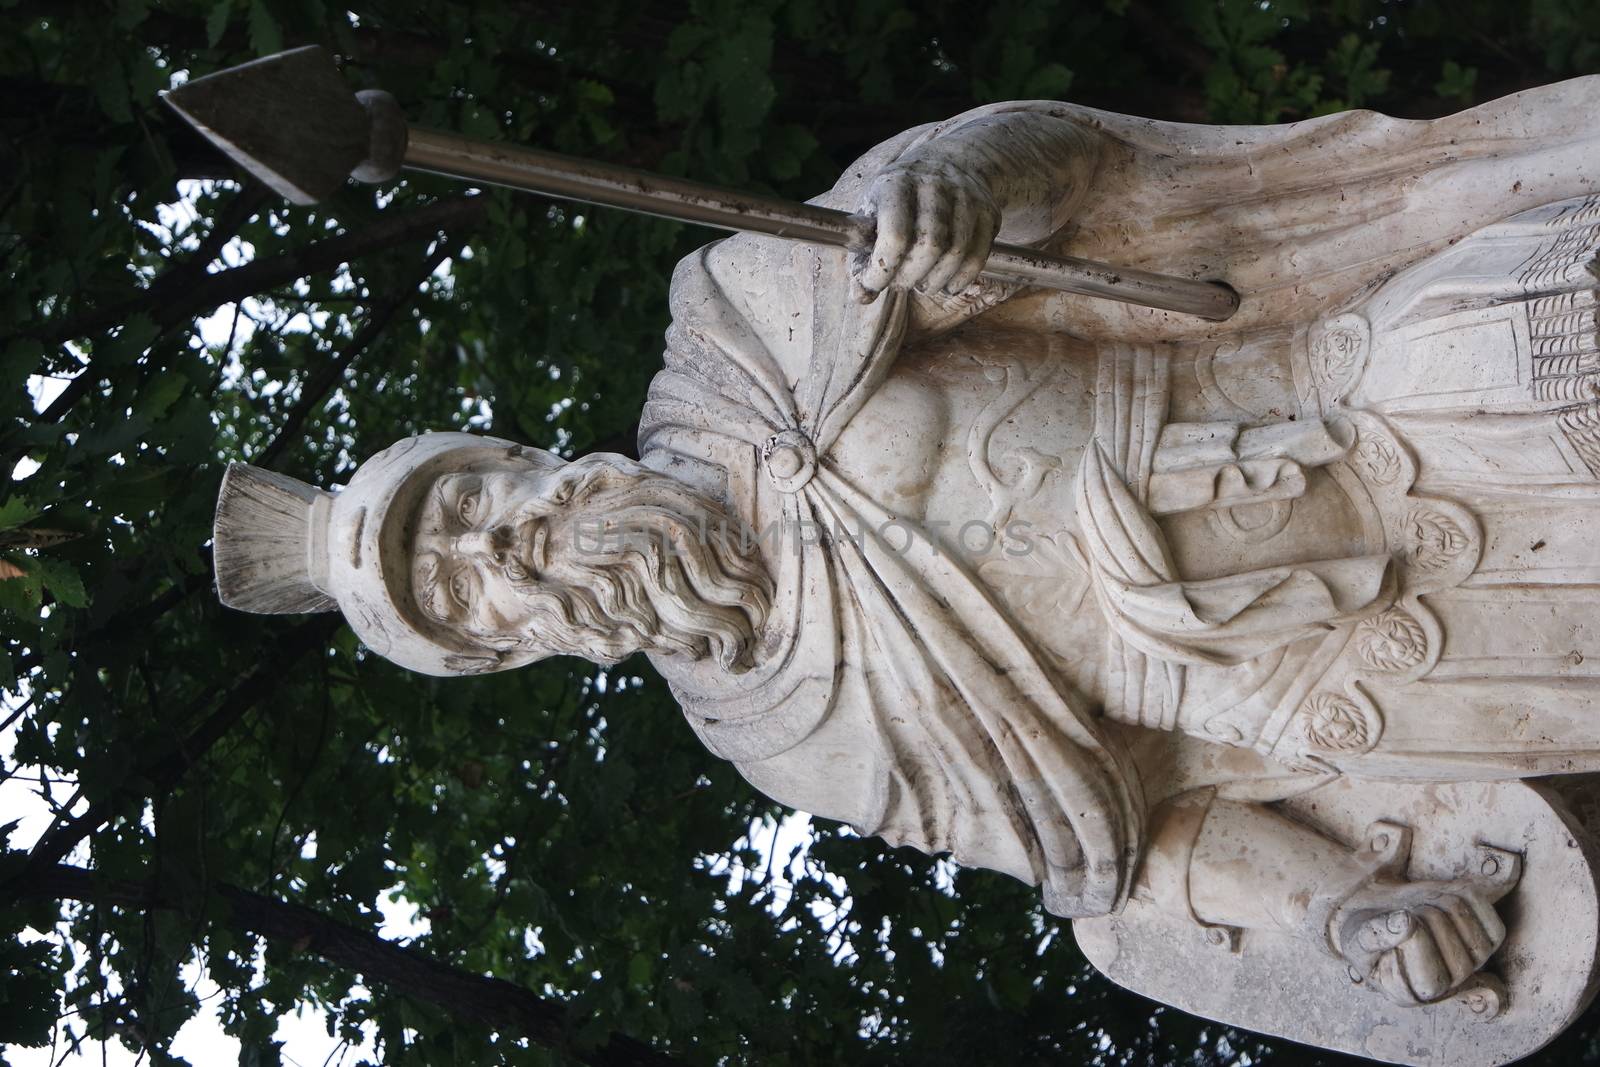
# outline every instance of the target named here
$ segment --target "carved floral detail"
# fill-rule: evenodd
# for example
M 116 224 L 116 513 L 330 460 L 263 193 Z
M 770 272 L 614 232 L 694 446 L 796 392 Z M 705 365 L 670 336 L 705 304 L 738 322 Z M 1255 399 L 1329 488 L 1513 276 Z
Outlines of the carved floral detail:
M 1311 695 L 1299 709 L 1304 735 L 1311 746 L 1327 752 L 1356 752 L 1365 750 L 1373 740 L 1368 720 L 1353 700 L 1335 693 L 1322 692 Z
M 1016 545 L 1016 554 L 991 559 L 980 566 L 979 574 L 993 586 L 1021 617 L 1032 620 L 1055 621 L 1077 612 L 1083 603 L 1089 588 L 1089 573 L 1070 550 L 1071 534 L 1063 529 L 1051 535 L 1034 536 L 1024 544 Z
M 1008 522 L 1016 505 L 1036 495 L 1046 474 L 1060 467 L 1061 458 L 1030 447 L 1015 448 L 996 456 L 991 456 L 992 437 L 997 429 L 1033 394 L 1052 381 L 1068 364 L 1064 359 L 1050 359 L 1043 371 L 1035 375 L 1022 360 L 1009 356 L 999 360 L 986 356 L 977 356 L 986 381 L 1000 386 L 1000 390 L 977 414 L 967 433 L 969 467 L 990 498 L 991 508 L 987 520 L 992 528 L 999 528 Z M 1013 469 L 1004 473 L 996 464 L 996 459 Z
M 1346 328 L 1327 331 L 1314 342 L 1313 352 L 1317 357 L 1325 378 L 1331 381 L 1340 380 L 1353 369 L 1361 353 L 1362 338 L 1356 331 Z
M 1365 359 L 1368 344 L 1369 328 L 1364 319 L 1356 315 L 1342 315 L 1325 324 L 1311 340 L 1310 353 L 1313 368 L 1319 380 L 1336 392 L 1348 387 L 1359 371 Z
M 1427 637 L 1421 623 L 1408 613 L 1397 609 L 1393 609 L 1359 623 L 1354 640 L 1357 655 L 1368 666 L 1378 670 L 1394 673 L 1402 673 L 1420 665 L 1427 656 Z
M 1385 487 L 1395 485 L 1404 474 L 1404 461 L 1397 447 L 1389 441 L 1375 434 L 1364 434 L 1352 452 L 1352 459 L 1374 484 Z
M 1426 507 L 1419 506 L 1413 509 L 1407 517 L 1404 525 L 1405 545 L 1403 551 L 1408 564 L 1420 571 L 1435 572 L 1447 569 L 1471 546 L 1472 540 L 1451 517 Z

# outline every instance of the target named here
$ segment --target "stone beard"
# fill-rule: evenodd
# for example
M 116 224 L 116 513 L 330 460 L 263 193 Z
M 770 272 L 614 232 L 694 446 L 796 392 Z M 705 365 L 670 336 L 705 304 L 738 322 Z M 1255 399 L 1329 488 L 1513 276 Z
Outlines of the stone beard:
M 437 676 L 508 669 L 560 652 L 608 664 L 638 650 L 650 655 L 701 741 L 769 797 L 861 832 L 1040 885 L 1046 910 L 1072 920 L 1087 957 L 1120 984 L 1221 1022 L 1393 1062 L 1489 1066 L 1531 1053 L 1577 1017 L 1600 984 L 1600 845 L 1579 813 L 1600 811 L 1600 627 L 1600 324 L 1600 78 L 1534 90 L 1430 123 L 1353 112 L 1279 127 L 1183 127 L 1047 102 L 994 105 L 895 137 L 869 152 L 817 204 L 875 214 L 878 244 L 868 257 L 741 234 L 687 256 L 674 275 L 666 351 L 640 420 L 640 462 L 598 455 L 576 461 L 469 434 L 423 434 L 372 457 L 337 495 L 239 464 L 224 479 L 215 537 L 219 593 L 228 605 L 261 612 L 339 609 L 369 648 L 403 666 Z M 992 239 L 1231 284 L 1243 301 L 1223 325 L 974 278 Z M 1032 548 L 1020 557 L 955 536 L 974 520 L 997 532 L 1021 520 Z M 833 536 L 768 546 L 750 530 L 874 531 L 894 526 L 898 543 Z
M 451 474 L 438 478 L 425 497 L 413 550 L 415 595 L 425 614 L 439 624 L 454 625 L 494 650 L 576 655 L 607 665 L 639 651 L 712 659 L 725 670 L 746 668 L 770 601 L 771 583 L 751 540 L 722 508 L 669 477 L 615 457 L 575 461 L 552 478 L 506 472 L 484 476 Z M 507 614 L 482 605 L 497 597 L 512 604 Z

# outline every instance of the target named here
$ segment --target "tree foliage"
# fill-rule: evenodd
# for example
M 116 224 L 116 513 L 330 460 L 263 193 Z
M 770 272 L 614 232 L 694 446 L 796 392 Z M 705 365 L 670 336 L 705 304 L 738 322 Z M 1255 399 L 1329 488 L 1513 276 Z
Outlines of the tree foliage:
M 415 175 L 387 188 L 351 185 L 322 207 L 291 208 L 240 175 L 163 110 L 156 94 L 174 82 L 304 42 L 329 45 L 354 84 L 389 88 L 415 122 L 795 196 L 817 193 L 859 152 L 898 130 L 998 98 L 1049 97 L 1187 121 L 1279 122 L 1360 106 L 1420 117 L 1600 67 L 1600 8 L 1586 0 L 1001 0 L 985 5 L 877 0 L 526 0 L 338 5 L 311 0 L 0 0 L 0 449 L 11 478 L 0 490 L 1 682 L 15 747 L 0 773 L 34 781 L 62 806 L 51 832 L 0 854 L 0 1045 L 48 1043 L 56 1020 L 73 1039 L 119 1041 L 168 1063 L 171 1037 L 198 1010 L 218 1010 L 251 1064 L 276 1064 L 275 1016 L 313 1005 L 345 1036 L 373 1023 L 388 1064 L 646 1062 L 654 1049 L 687 1062 L 1148 1063 L 1308 1062 L 1304 1053 L 1155 1008 L 1094 976 L 1032 889 L 821 827 L 807 857 L 761 856 L 755 844 L 780 813 L 698 745 L 645 662 L 603 672 L 565 658 L 506 675 L 442 682 L 407 675 L 362 651 L 334 617 L 269 620 L 220 611 L 209 590 L 209 518 L 223 464 L 241 457 L 326 485 L 404 433 L 469 427 L 564 451 L 628 447 L 645 385 L 657 365 L 671 265 L 708 233 Z M 396 959 L 376 945 L 377 899 L 395 890 L 421 907 L 429 928 Z M 219 1005 L 198 1006 L 182 968 L 198 957 L 225 992 Z M 1546 1054 L 1550 1062 L 1592 1061 L 1588 1022 Z M 506 988 L 451 984 L 488 974 Z

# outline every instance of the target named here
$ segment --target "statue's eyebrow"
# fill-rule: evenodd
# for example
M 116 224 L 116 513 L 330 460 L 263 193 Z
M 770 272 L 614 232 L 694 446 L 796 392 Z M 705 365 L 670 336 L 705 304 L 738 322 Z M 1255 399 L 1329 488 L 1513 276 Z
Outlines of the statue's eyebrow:
M 449 476 L 447 475 L 436 480 L 424 496 L 422 509 L 419 519 L 425 524 L 442 526 L 445 518 L 451 511 L 446 505 L 444 493 L 444 485 Z
M 460 523 L 459 507 L 461 499 L 471 493 L 479 494 L 484 500 L 488 500 L 487 481 L 481 475 L 470 472 L 451 472 L 440 476 L 427 491 L 425 509 L 420 517 L 442 528 Z
M 429 552 L 418 556 L 413 565 L 413 598 L 425 615 L 436 622 L 451 622 L 449 612 L 440 610 L 438 577 L 440 570 L 440 559 L 436 554 Z

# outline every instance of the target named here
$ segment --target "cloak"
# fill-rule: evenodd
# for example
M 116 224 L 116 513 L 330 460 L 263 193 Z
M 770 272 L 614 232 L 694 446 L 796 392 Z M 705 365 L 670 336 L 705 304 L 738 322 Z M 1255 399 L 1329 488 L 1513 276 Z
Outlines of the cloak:
M 1047 909 L 1067 918 L 1109 913 L 1123 901 L 1143 840 L 1145 799 L 1130 756 L 1087 704 L 1060 681 L 982 581 L 833 460 L 831 446 L 889 375 L 902 342 L 986 313 L 1035 330 L 1062 330 L 1090 340 L 1168 342 L 1310 323 L 1475 229 L 1523 209 L 1600 189 L 1600 150 L 1589 131 L 1600 114 L 1600 77 L 1525 92 L 1436 122 L 1403 121 L 1359 111 L 1277 127 L 1212 127 L 1153 122 L 1052 102 L 998 104 L 900 135 L 869 152 L 817 203 L 850 210 L 881 167 L 947 133 L 1000 114 L 1027 110 L 1070 125 L 1086 152 L 1048 245 L 1065 252 L 1234 284 L 1245 299 L 1238 317 L 1223 325 L 1062 294 L 1018 293 L 986 283 L 954 299 L 893 292 L 866 306 L 852 300 L 845 253 L 744 234 L 715 243 L 686 258 L 675 273 L 664 369 L 655 377 L 640 421 L 644 462 L 698 483 L 758 528 L 779 520 L 783 534 L 767 555 L 777 591 L 754 667 L 734 675 L 709 662 L 654 656 L 700 739 L 773 798 L 878 836 L 1043 884 Z

